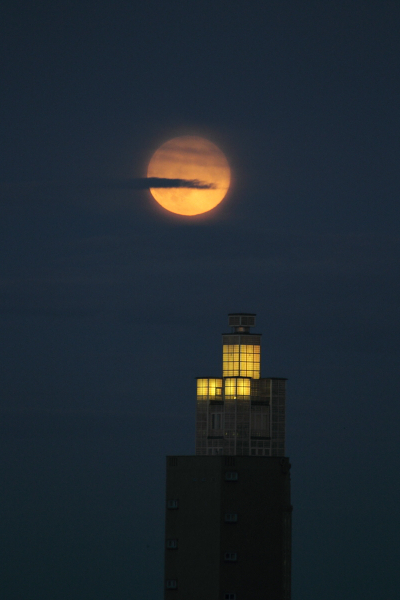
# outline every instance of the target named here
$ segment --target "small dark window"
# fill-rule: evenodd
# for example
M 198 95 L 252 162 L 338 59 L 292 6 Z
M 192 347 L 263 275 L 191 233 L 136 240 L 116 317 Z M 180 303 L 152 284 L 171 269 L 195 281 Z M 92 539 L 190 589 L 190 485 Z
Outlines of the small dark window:
M 228 562 L 236 562 L 237 560 L 237 553 L 235 552 L 229 552 L 224 554 L 224 560 Z
M 176 539 L 167 539 L 167 541 L 166 545 L 168 549 L 177 549 L 178 547 L 178 540 Z
M 179 503 L 178 499 L 169 499 L 167 503 L 167 508 L 170 509 L 178 509 Z
M 178 462 L 178 461 L 177 457 L 169 457 L 169 466 L 177 466 Z
M 226 513 L 224 516 L 224 521 L 227 523 L 237 523 L 238 519 L 238 517 L 237 513 Z
M 237 481 L 238 479 L 238 473 L 234 471 L 227 471 L 225 474 L 225 480 L 228 481 Z
M 225 593 L 224 598 L 224 600 L 236 600 L 236 594 L 234 593 Z
M 211 429 L 216 430 L 220 430 L 222 426 L 222 414 L 220 413 L 213 413 L 211 416 Z
M 172 579 L 168 579 L 167 581 L 166 579 L 166 588 L 172 590 L 179 588 L 178 587 L 177 580 Z

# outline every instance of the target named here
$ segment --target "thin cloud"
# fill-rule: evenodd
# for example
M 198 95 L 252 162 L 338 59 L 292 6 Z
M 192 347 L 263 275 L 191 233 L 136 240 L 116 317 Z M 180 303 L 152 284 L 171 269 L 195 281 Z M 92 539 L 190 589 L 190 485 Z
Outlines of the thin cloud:
M 209 183 L 195 179 L 191 180 L 181 179 L 174 179 L 164 178 L 151 177 L 147 178 L 140 178 L 114 181 L 105 183 L 108 189 L 125 189 L 140 190 L 154 188 L 185 188 L 198 189 L 200 190 L 215 189 L 216 185 L 213 183 Z

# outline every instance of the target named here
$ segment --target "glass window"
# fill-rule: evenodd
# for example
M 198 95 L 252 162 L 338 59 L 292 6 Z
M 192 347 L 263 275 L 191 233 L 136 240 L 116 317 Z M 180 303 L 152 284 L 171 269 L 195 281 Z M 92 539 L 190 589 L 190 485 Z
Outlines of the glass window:
M 209 398 L 211 399 L 218 395 L 219 395 L 217 389 L 221 390 L 222 384 L 222 380 L 220 379 L 213 378 L 208 380 L 209 391 L 208 389 Z
M 198 379 L 197 382 L 197 395 L 200 396 L 207 396 L 208 394 L 208 379 Z
M 216 397 L 221 395 L 222 383 L 222 379 L 218 378 L 198 378 L 197 381 L 197 396 L 204 399 L 208 398 L 212 399 Z
M 250 378 L 238 378 L 230 377 L 225 379 L 225 398 L 230 399 L 234 399 L 238 397 L 243 397 L 250 396 L 250 384 L 251 386 Z
M 238 517 L 237 513 L 226 513 L 224 516 L 224 521 L 227 523 L 237 523 L 238 519 Z
M 252 411 L 251 418 L 251 422 L 252 430 L 265 431 L 267 430 L 268 426 L 268 417 L 267 413 L 263 412 L 256 411 Z
M 224 557 L 225 561 L 234 562 L 238 561 L 237 560 L 237 553 L 235 552 L 228 552 L 224 554 Z
M 237 395 L 240 396 L 249 396 L 250 394 L 250 379 L 237 379 Z
M 239 345 L 229 344 L 223 344 L 223 377 L 236 376 L 250 377 L 256 379 L 260 379 L 260 345 L 256 344 L 243 344 Z
M 213 413 L 211 416 L 211 428 L 214 430 L 220 430 L 222 427 L 222 413 Z

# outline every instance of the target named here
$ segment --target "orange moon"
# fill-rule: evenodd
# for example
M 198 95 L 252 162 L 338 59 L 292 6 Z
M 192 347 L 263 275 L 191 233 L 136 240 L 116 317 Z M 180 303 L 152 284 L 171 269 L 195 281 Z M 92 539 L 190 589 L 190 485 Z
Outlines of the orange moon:
M 158 148 L 152 157 L 148 166 L 147 176 L 160 178 L 179 179 L 190 181 L 194 180 L 212 187 L 204 189 L 186 187 L 168 188 L 150 188 L 150 192 L 156 201 L 164 208 L 169 211 L 177 214 L 189 216 L 196 215 L 209 211 L 219 204 L 226 196 L 230 183 L 230 169 L 226 157 L 218 147 L 211 142 L 203 138 L 194 136 L 184 136 L 171 139 Z

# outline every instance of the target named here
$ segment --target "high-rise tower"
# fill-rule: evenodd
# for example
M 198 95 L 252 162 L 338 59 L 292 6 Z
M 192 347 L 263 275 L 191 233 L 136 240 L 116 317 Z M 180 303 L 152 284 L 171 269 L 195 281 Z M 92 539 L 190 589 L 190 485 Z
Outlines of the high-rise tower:
M 223 362 L 222 377 L 197 378 L 196 456 L 167 456 L 166 530 L 165 563 L 165 600 L 290 600 L 291 578 L 291 516 L 289 459 L 284 456 L 285 430 L 285 378 L 260 378 L 261 335 L 249 332 L 255 324 L 255 314 L 229 314 L 230 334 L 223 334 Z
M 222 335 L 222 377 L 204 378 L 197 378 L 196 445 L 196 455 L 218 455 L 285 456 L 285 396 L 286 378 L 261 378 L 261 334 L 250 333 L 250 328 L 255 326 L 255 314 L 234 313 L 229 315 L 229 323 L 233 332 Z

